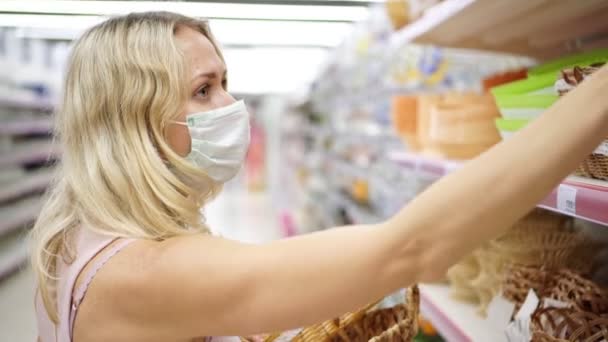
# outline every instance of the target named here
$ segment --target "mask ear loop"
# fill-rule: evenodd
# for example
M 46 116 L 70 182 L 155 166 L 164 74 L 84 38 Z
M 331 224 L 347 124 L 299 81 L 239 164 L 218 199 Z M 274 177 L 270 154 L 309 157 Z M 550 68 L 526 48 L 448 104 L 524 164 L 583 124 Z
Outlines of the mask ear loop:
M 183 126 L 188 127 L 188 126 L 187 122 L 175 121 L 170 121 L 171 124 L 175 124 Z

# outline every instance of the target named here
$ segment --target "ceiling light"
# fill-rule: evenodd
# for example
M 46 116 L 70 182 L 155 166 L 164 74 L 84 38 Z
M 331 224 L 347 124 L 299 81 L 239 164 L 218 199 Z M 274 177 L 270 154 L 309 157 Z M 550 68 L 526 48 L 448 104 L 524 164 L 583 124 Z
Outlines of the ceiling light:
M 132 12 L 155 11 L 170 11 L 196 17 L 215 18 L 250 19 L 278 20 L 331 21 L 349 22 L 362 20 L 366 18 L 368 11 L 366 7 L 352 6 L 291 5 L 222 3 L 179 2 L 175 1 L 86 1 L 64 0 L 5 0 L 0 3 L 0 12 L 9 13 L 101 15 L 107 16 L 125 14 Z
M 338 45 L 350 31 L 352 24 L 345 23 L 271 21 L 212 19 L 210 19 L 211 30 L 222 45 L 253 46 L 275 46 L 330 47 Z M 0 26 L 14 27 L 19 28 L 17 34 L 22 37 L 41 39 L 57 39 L 72 40 L 77 38 L 87 29 L 103 21 L 106 17 L 94 16 L 52 15 L 13 14 L 0 14 Z

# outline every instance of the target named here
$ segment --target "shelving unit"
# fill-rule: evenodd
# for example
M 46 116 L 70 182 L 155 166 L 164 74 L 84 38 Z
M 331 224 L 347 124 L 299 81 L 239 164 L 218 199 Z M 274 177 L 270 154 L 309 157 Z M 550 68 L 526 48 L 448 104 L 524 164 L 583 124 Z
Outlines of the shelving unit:
M 0 240 L 0 281 L 9 276 L 27 262 L 28 257 L 27 246 L 25 236 L 22 232 L 12 233 L 11 235 Z
M 0 99 L 0 108 L 9 108 L 27 110 L 37 111 L 42 112 L 49 112 L 54 109 L 55 105 L 51 100 L 47 99 L 33 99 L 25 100 L 27 99 L 10 98 L 3 96 Z
M 50 101 L 39 99 L 23 99 L 0 97 L 0 109 L 3 119 L 0 123 L 0 137 L 4 143 L 0 158 L 0 169 L 2 173 L 0 180 L 0 280 L 9 276 L 26 263 L 28 256 L 26 237 L 27 232 L 39 214 L 42 203 L 40 193 L 45 190 L 52 180 L 54 170 L 46 164 L 51 161 L 60 157 L 59 149 L 53 143 L 50 137 L 53 126 L 51 112 L 54 106 Z
M 53 169 L 42 169 L 44 170 L 28 173 L 0 189 L 0 203 L 12 199 L 20 197 L 24 195 L 42 190 L 48 186 L 53 176 Z
M 37 163 L 41 163 L 59 157 L 59 149 L 50 141 L 36 141 L 34 142 L 22 143 L 18 145 L 9 153 L 0 155 L 0 168 L 5 168 L 16 165 L 23 165 Z
M 2 126 L 0 126 L 0 135 L 18 135 L 37 134 L 41 134 L 50 133 L 52 129 L 53 125 L 51 117 L 42 117 L 44 118 L 27 119 L 11 120 L 6 122 L 2 122 Z
M 593 180 L 574 176 L 570 176 L 544 200 L 538 205 L 540 207 L 567 215 L 579 218 L 608 226 L 608 182 Z M 432 181 L 438 179 L 461 166 L 462 162 L 447 161 L 425 157 L 408 153 L 397 152 L 389 154 L 389 158 L 404 168 L 410 170 L 415 170 L 419 175 Z M 558 202 L 558 195 L 565 198 Z M 566 199 L 565 196 L 571 196 Z
M 608 15 L 608 2 L 604 0 L 561 0 L 558 5 L 552 0 L 498 0 L 494 1 L 472 0 L 447 0 L 427 10 L 423 16 L 397 32 L 392 39 L 394 44 L 402 44 L 413 41 L 417 43 L 430 44 L 446 47 L 466 48 L 523 55 L 546 59 L 599 46 L 608 42 L 608 23 L 605 19 Z
M 557 212 L 566 215 L 583 219 L 600 224 L 608 226 L 608 182 L 599 181 L 573 176 L 567 179 L 546 198 L 539 205 L 539 207 Z M 564 197 L 563 200 L 558 201 L 558 197 Z
M 0 237 L 22 228 L 35 220 L 41 208 L 41 201 L 36 195 L 35 197 L 26 199 L 0 208 L 0 215 L 3 219 L 0 222 Z

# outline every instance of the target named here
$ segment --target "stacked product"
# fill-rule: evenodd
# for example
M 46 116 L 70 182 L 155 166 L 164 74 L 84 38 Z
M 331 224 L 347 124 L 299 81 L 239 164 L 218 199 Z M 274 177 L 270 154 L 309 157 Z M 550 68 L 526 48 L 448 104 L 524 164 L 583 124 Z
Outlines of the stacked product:
M 574 227 L 572 219 L 567 217 L 536 209 L 512 228 L 508 233 L 477 250 L 448 271 L 448 278 L 452 286 L 452 294 L 453 298 L 477 304 L 480 312 L 484 316 L 488 305 L 493 298 L 500 293 L 506 268 L 511 263 L 526 265 L 542 266 L 554 268 L 565 267 L 582 270 L 589 270 L 593 254 L 596 250 L 594 245 L 587 236 Z
M 584 54 L 567 57 L 546 64 L 530 70 L 527 79 L 492 88 L 492 93 L 503 117 L 496 121 L 497 126 L 503 138 L 507 138 L 512 134 L 525 126 L 549 107 L 561 96 L 573 89 L 608 60 L 608 50 L 604 49 Z M 587 177 L 604 180 L 608 180 L 608 141 L 604 141 L 577 170 L 577 174 Z
M 451 159 L 469 159 L 478 155 L 498 142 L 500 138 L 494 123 L 499 113 L 490 94 L 460 93 L 447 93 L 442 95 L 427 95 L 415 97 L 405 96 L 398 96 L 393 99 L 392 112 L 393 122 L 396 130 L 408 146 L 410 150 L 428 155 Z

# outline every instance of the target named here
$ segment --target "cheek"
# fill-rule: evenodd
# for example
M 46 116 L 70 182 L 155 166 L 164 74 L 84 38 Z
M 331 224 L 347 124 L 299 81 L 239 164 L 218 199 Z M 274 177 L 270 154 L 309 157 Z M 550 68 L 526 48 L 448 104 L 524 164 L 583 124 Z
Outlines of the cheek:
M 187 127 L 179 125 L 171 125 L 167 131 L 167 140 L 173 151 L 183 157 L 187 156 L 191 149 L 191 141 L 189 132 Z

